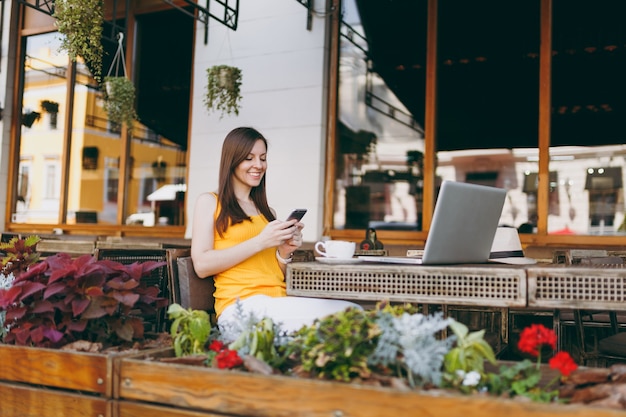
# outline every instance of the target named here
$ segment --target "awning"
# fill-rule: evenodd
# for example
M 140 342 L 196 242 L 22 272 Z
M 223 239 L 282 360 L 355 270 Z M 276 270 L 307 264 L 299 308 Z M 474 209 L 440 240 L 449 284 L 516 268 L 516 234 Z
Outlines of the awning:
M 152 193 L 147 196 L 147 201 L 172 201 L 177 199 L 177 193 L 183 192 L 182 193 L 186 192 L 186 184 L 168 184 L 161 187 Z

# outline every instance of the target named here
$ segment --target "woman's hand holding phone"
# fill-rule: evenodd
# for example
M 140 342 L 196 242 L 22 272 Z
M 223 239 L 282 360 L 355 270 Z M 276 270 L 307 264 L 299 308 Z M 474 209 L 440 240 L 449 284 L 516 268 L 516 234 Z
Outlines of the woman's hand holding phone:
M 294 209 L 289 215 L 285 221 L 298 220 L 289 228 L 294 227 L 294 231 L 290 239 L 284 241 L 281 246 L 286 246 L 285 250 L 286 249 L 292 252 L 298 248 L 302 245 L 302 235 L 301 230 L 303 226 L 299 221 L 303 218 L 307 211 L 307 209 Z

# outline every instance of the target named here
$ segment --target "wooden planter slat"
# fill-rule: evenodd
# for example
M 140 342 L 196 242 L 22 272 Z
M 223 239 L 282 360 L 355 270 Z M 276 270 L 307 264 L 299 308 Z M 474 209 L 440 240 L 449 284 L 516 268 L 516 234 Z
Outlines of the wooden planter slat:
M 466 396 L 440 391 L 419 392 L 370 387 L 352 384 L 277 376 L 269 376 L 160 362 L 127 357 L 120 362 L 120 398 L 126 400 L 138 400 L 194 410 L 201 410 L 243 416 L 266 417 L 273 416 L 368 417 L 418 415 L 445 417 L 520 417 L 589 416 L 591 409 L 587 407 L 524 402 L 477 395 Z M 624 417 L 624 412 L 607 409 L 593 409 L 593 417 Z
M 150 404 L 128 401 L 115 401 L 116 412 L 115 416 L 118 417 L 198 417 L 225 417 L 224 415 L 205 411 L 197 411 Z
M 0 416 L 6 417 L 113 417 L 113 405 L 111 400 L 96 395 L 82 395 L 46 388 L 36 388 L 22 384 L 9 384 L 0 382 Z
M 109 397 L 117 396 L 118 379 L 113 377 L 114 370 L 121 358 L 156 352 L 163 349 L 148 350 L 143 352 L 99 354 L 30 347 L 26 347 L 0 344 L 0 358 L 2 358 L 2 367 L 0 371 L 0 380 L 25 383 L 85 392 L 97 393 Z

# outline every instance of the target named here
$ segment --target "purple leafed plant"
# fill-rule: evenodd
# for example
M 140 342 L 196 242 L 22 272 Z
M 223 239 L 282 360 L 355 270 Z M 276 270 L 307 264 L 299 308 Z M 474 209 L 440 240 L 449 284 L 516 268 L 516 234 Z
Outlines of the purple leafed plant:
M 27 345 L 45 347 L 58 347 L 77 340 L 85 340 L 109 346 L 136 339 L 143 339 L 144 333 L 142 314 L 154 314 L 156 309 L 167 306 L 167 299 L 158 297 L 159 287 L 146 285 L 141 279 L 155 269 L 164 266 L 165 262 L 150 261 L 126 265 L 110 260 L 98 260 L 91 255 L 84 255 L 75 259 L 64 253 L 59 253 L 31 266 L 28 270 L 18 275 L 9 289 L 0 289 L 0 311 L 6 311 L 6 323 L 8 330 L 3 341 L 8 344 Z

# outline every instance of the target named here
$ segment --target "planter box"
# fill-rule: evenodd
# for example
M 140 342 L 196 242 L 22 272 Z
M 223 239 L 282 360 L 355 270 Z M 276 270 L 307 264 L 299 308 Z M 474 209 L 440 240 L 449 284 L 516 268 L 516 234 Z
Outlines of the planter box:
M 125 357 L 146 355 L 169 349 L 161 348 L 139 352 L 100 354 L 102 353 L 89 353 L 0 344 L 0 358 L 2 358 L 2 367 L 0 371 L 0 380 L 38 385 L 97 394 L 112 398 L 117 396 L 118 379 L 114 377 L 120 360 Z
M 160 362 L 136 357 L 122 359 L 120 363 L 120 399 L 156 403 L 194 412 L 183 416 L 208 416 L 212 413 L 223 413 L 240 416 L 274 417 L 279 416 L 342 416 L 376 417 L 385 416 L 423 415 L 443 417 L 522 417 L 587 416 L 591 414 L 600 417 L 624 417 L 624 411 L 555 404 L 541 404 L 474 395 L 463 396 L 458 394 L 441 391 L 403 391 L 386 388 L 378 388 L 352 384 L 277 376 L 269 376 Z M 119 417 L 142 416 L 124 408 L 120 406 Z M 154 417 L 160 414 L 146 414 Z M 172 356 L 171 350 L 166 356 Z M 202 410 L 208 413 L 198 414 Z
M 203 411 L 197 411 L 158 405 L 127 401 L 115 401 L 115 416 L 118 417 L 225 417 L 224 415 Z
M 40 417 L 44 416 L 83 417 L 113 417 L 113 405 L 111 400 L 93 395 L 80 395 L 47 388 L 36 388 L 22 384 L 9 384 L 0 382 L 0 416 L 5 417 Z

